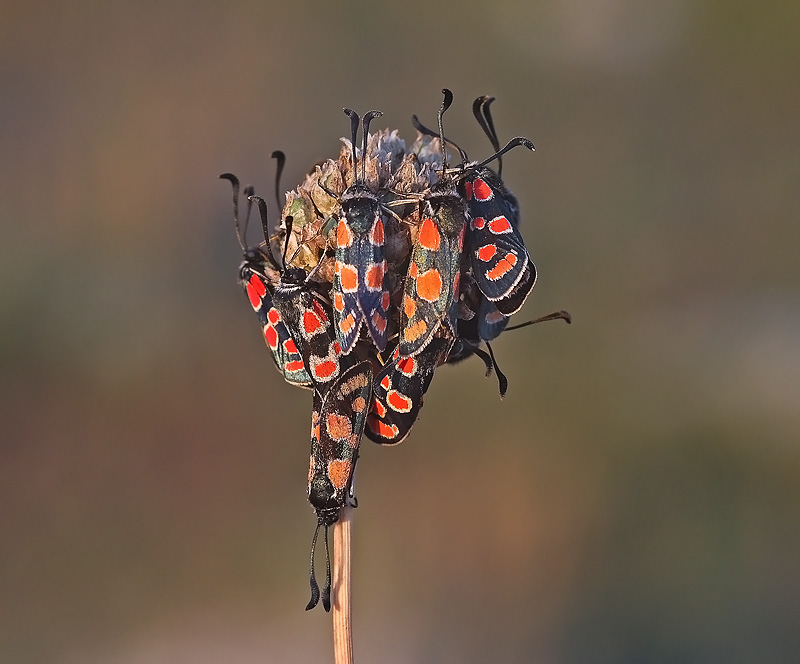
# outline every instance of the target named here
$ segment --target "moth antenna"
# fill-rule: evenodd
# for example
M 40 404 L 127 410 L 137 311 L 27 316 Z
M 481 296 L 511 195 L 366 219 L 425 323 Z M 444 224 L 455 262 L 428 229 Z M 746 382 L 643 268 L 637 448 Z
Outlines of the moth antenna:
M 234 216 L 234 224 L 237 238 L 243 253 L 246 252 L 247 248 L 241 231 L 239 219 L 239 195 L 240 183 L 237 177 L 231 173 L 224 173 L 219 175 L 219 179 L 224 179 L 230 181 L 232 188 L 232 196 Z
M 247 200 L 247 208 L 242 233 L 243 231 L 243 239 L 246 245 L 246 236 L 249 225 L 249 221 L 252 210 L 253 203 L 251 199 L 255 192 L 254 187 L 249 185 L 244 188 L 243 192 Z
M 318 521 L 312 541 L 310 559 L 310 579 L 311 597 L 306 607 L 306 611 L 313 609 L 318 604 L 320 597 L 320 590 L 315 577 L 315 549 L 320 527 L 320 523 Z
M 424 135 L 432 137 L 439 138 L 438 134 L 421 123 L 416 115 L 412 115 L 412 124 L 417 131 Z M 449 139 L 445 139 L 446 143 L 458 151 L 462 162 L 462 166 L 467 163 L 468 159 L 466 152 L 453 141 Z
M 489 377 L 491 374 L 494 366 L 490 357 L 487 353 L 478 347 L 477 347 L 473 349 L 474 354 L 484 361 L 486 369 L 485 377 Z
M 498 365 L 496 360 L 490 343 L 487 341 L 486 343 L 493 366 L 498 379 L 499 389 L 501 399 L 505 397 L 508 387 L 508 382 L 507 378 Z
M 366 167 L 367 151 L 369 128 L 371 121 L 375 118 L 383 115 L 382 111 L 373 110 L 366 113 L 362 120 L 363 132 L 362 165 L 362 182 L 366 183 Z
M 571 324 L 572 320 L 570 313 L 564 310 L 560 310 L 523 323 L 518 324 L 505 328 L 505 332 L 529 326 L 538 323 L 562 319 L 568 324 Z
M 500 146 L 498 137 L 490 111 L 490 105 L 495 101 L 495 97 L 484 95 L 476 99 L 473 103 L 473 114 L 484 132 L 490 141 L 495 152 L 496 153 L 500 151 Z M 502 157 L 498 157 L 498 177 L 502 176 Z
M 357 180 L 356 173 L 357 160 L 356 151 L 356 140 L 358 128 L 360 121 L 358 114 L 353 110 L 348 108 L 344 108 L 343 111 L 350 119 L 351 123 L 351 143 L 353 162 L 354 181 Z
M 481 162 L 471 166 L 472 169 L 476 169 L 481 168 L 496 159 L 499 159 L 504 154 L 516 147 L 523 146 L 534 152 L 535 150 L 534 144 L 528 139 L 524 137 L 519 136 L 512 139 L 500 150 Z
M 278 211 L 282 209 L 280 201 L 280 183 L 286 161 L 286 157 L 284 151 L 276 150 L 272 152 L 271 157 L 277 160 L 275 183 L 275 197 Z
M 331 590 L 331 568 L 328 533 L 329 531 L 329 526 L 325 526 L 324 536 L 326 560 L 326 582 L 322 592 L 322 600 L 323 606 L 326 612 L 330 612 L 331 608 L 331 602 L 330 598 Z
M 447 168 L 446 163 L 447 159 L 445 138 L 443 130 L 443 116 L 446 111 L 451 105 L 453 101 L 453 93 L 449 89 L 445 88 L 441 90 L 444 96 L 437 118 L 442 156 L 442 179 Z
M 248 200 L 255 203 L 258 209 L 264 233 L 266 244 L 265 250 L 263 254 L 270 264 L 276 271 L 280 272 L 281 270 L 276 261 L 272 253 L 272 248 L 269 239 L 269 233 L 268 220 L 267 205 L 265 200 L 259 196 L 251 195 Z

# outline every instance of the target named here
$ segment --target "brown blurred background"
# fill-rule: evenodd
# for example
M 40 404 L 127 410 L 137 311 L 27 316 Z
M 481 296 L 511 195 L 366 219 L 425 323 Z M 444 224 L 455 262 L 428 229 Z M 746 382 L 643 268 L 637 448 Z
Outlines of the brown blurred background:
M 446 130 L 474 156 L 488 155 L 489 145 L 469 112 L 472 98 L 491 93 L 501 140 L 523 133 L 535 141 L 537 152 L 515 151 L 505 160 L 506 181 L 522 202 L 523 231 L 541 278 L 520 319 L 569 308 L 575 324 L 552 323 L 503 335 L 494 348 L 512 384 L 504 403 L 477 360 L 439 370 L 411 439 L 391 450 L 363 442 L 354 535 L 355 646 L 358 662 L 540 662 L 545 663 L 790 662 L 800 657 L 800 274 L 798 231 L 800 12 L 795 2 L 496 0 L 492 3 L 88 2 L 3 2 L 0 8 L 0 216 L 2 403 L 0 462 L 0 661 L 13 663 L 182 664 L 330 661 L 330 618 L 319 609 L 306 614 L 308 552 L 315 518 L 305 499 L 310 396 L 285 384 L 271 365 L 254 316 L 235 282 L 240 253 L 231 225 L 229 186 L 216 176 L 227 169 L 271 195 L 274 148 L 289 154 L 285 188 L 293 187 L 316 159 L 335 155 L 349 125 L 340 108 L 383 109 L 381 121 L 412 140 L 411 113 L 432 125 L 444 85 L 457 95 Z

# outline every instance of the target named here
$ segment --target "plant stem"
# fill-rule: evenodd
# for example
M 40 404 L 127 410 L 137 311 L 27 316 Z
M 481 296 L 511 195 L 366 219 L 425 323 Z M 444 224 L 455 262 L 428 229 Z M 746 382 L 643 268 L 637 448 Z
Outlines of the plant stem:
M 332 596 L 332 609 L 334 652 L 334 664 L 353 664 L 351 597 L 351 549 L 350 536 L 353 511 L 353 507 L 347 505 L 341 509 L 338 521 L 334 525 L 334 530 Z

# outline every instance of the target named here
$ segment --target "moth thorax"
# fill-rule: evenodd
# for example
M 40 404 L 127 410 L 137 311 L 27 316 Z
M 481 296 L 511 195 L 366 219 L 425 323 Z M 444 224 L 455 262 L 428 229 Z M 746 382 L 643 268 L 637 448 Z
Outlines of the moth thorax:
M 329 526 L 337 522 L 339 518 L 339 514 L 341 507 L 329 508 L 315 508 L 319 524 L 323 526 Z
M 347 188 L 341 197 L 341 202 L 344 207 L 347 203 L 356 202 L 366 199 L 372 201 L 377 201 L 377 197 L 364 183 L 355 183 Z

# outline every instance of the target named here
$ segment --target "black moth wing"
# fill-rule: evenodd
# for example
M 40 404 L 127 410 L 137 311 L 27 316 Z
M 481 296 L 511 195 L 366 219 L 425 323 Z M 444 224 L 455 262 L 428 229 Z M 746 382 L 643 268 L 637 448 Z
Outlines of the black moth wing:
M 423 350 L 413 357 L 404 357 L 397 355 L 374 377 L 374 400 L 368 417 L 365 432 L 369 440 L 382 445 L 397 445 L 407 437 L 418 417 L 423 404 L 423 397 L 431 384 L 436 367 L 443 362 L 453 343 L 451 339 L 436 337 Z

